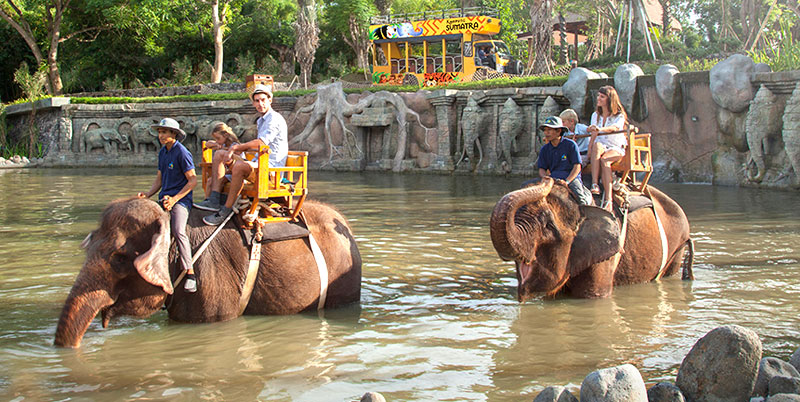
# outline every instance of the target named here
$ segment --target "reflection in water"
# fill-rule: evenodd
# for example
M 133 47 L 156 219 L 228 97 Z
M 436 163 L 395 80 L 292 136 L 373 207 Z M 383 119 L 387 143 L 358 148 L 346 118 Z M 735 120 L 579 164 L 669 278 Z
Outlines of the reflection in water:
M 96 226 L 101 210 L 109 201 L 150 187 L 151 169 L 0 170 L 0 202 L 0 361 L 0 399 L 55 400 L 183 399 L 292 401 L 357 400 L 365 391 L 379 391 L 391 400 L 428 401 L 432 400 L 511 401 L 530 398 L 547 385 L 566 385 L 575 390 L 586 375 L 596 369 L 630 362 L 639 368 L 648 383 L 674 379 L 679 363 L 697 339 L 718 325 L 739 323 L 759 333 L 767 355 L 785 358 L 800 344 L 798 238 L 800 211 L 773 206 L 798 205 L 798 194 L 693 185 L 659 186 L 685 207 L 696 243 L 696 282 L 674 280 L 617 288 L 612 298 L 604 300 L 558 299 L 517 304 L 513 263 L 499 261 L 488 237 L 488 217 L 497 199 L 520 184 L 523 178 L 330 173 L 312 172 L 312 196 L 334 204 L 350 219 L 364 260 L 361 305 L 317 314 L 282 317 L 245 317 L 225 323 L 190 325 L 170 323 L 162 311 L 147 319 L 119 318 L 106 330 L 95 319 L 78 350 L 54 349 L 51 343 L 60 310 L 84 257 L 77 244 Z

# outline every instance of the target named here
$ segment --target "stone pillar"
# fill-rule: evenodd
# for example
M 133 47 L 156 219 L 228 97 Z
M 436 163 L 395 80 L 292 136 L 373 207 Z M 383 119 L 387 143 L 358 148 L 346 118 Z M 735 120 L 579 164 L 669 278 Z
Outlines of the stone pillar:
M 61 115 L 58 122 L 58 140 L 57 138 L 58 153 L 67 153 L 74 150 L 72 149 L 73 143 L 73 111 L 78 107 L 72 104 L 62 106 L 61 111 Z
M 435 108 L 437 123 L 437 141 L 438 145 L 436 157 L 430 167 L 435 170 L 453 170 L 454 166 L 453 155 L 455 151 L 455 140 L 458 133 L 458 121 L 457 112 L 455 105 L 456 95 L 458 91 L 452 90 L 437 90 L 426 96 L 430 102 Z

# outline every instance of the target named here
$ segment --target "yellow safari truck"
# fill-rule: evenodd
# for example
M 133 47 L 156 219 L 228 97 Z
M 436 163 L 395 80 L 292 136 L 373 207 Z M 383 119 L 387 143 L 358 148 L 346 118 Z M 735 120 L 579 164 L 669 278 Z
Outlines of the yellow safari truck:
M 429 11 L 422 13 L 392 15 L 373 17 L 369 29 L 369 37 L 371 41 L 371 54 L 373 61 L 372 84 L 436 86 L 455 82 L 474 81 L 488 78 L 523 74 L 524 64 L 513 58 L 504 42 L 493 38 L 501 29 L 501 22 L 493 11 L 482 8 L 467 8 L 452 10 Z

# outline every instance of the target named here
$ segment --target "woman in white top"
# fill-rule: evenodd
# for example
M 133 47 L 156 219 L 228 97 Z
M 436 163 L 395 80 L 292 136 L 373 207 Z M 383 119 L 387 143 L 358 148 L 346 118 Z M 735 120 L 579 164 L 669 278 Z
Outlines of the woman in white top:
M 627 117 L 616 90 L 611 86 L 603 86 L 598 90 L 596 111 L 591 115 L 591 124 L 587 130 L 591 135 L 589 145 L 589 156 L 591 163 L 592 184 L 591 188 L 592 194 L 599 194 L 598 178 L 602 173 L 603 191 L 603 200 L 601 207 L 608 210 L 612 209 L 612 179 L 611 164 L 619 160 L 624 156 L 627 143 L 624 133 L 597 136 L 598 134 L 622 131 L 625 127 Z

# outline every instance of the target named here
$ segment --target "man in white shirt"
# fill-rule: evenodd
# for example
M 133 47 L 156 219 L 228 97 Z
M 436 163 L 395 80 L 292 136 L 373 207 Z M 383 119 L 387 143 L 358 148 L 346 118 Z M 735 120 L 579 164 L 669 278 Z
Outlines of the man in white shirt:
M 235 144 L 228 149 L 230 159 L 234 155 L 252 149 L 256 149 L 261 145 L 269 145 L 269 167 L 284 167 L 288 154 L 288 131 L 286 121 L 278 112 L 271 108 L 272 92 L 270 86 L 260 85 L 255 86 L 250 98 L 254 107 L 261 116 L 257 121 L 257 127 L 258 135 L 256 139 L 243 144 Z M 220 207 L 216 213 L 205 217 L 203 222 L 209 225 L 220 225 L 231 212 L 233 204 L 241 191 L 245 179 L 253 181 L 258 158 L 251 161 L 237 160 L 231 165 L 231 181 L 230 188 L 225 205 Z M 214 189 L 218 192 L 216 196 L 219 200 L 219 189 Z M 215 197 L 213 191 L 209 198 Z

